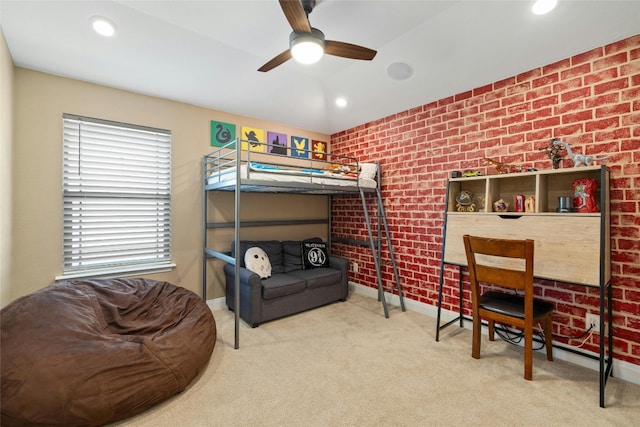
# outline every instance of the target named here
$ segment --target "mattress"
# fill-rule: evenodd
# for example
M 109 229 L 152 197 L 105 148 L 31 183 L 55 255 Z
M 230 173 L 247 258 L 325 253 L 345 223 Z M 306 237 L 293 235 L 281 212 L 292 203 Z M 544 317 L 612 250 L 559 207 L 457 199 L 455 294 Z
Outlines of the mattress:
M 377 184 L 375 179 L 360 176 L 359 178 L 353 175 L 342 174 L 316 169 L 289 169 L 282 167 L 261 164 L 254 162 L 240 166 L 240 173 L 241 180 L 261 181 L 266 183 L 270 182 L 277 183 L 306 184 L 314 186 L 321 185 L 337 186 L 347 188 L 376 188 Z M 226 183 L 232 183 L 236 178 L 236 167 L 230 167 L 207 177 L 207 185 Z

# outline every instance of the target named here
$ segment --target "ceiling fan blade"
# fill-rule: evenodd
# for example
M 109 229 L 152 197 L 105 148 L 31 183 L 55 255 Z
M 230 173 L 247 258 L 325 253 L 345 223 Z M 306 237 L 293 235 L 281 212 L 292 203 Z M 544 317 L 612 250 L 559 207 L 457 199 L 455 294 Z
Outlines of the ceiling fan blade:
M 325 43 L 325 53 L 330 55 L 353 59 L 364 60 L 371 60 L 377 55 L 377 51 L 353 44 L 343 42 L 326 40 Z
M 292 56 L 291 52 L 288 48 L 287 50 L 278 55 L 259 68 L 258 71 L 265 72 L 269 71 L 274 68 L 282 64 L 293 57 Z
M 298 0 L 280 0 L 279 2 L 284 13 L 293 30 L 299 32 L 304 32 L 311 33 L 311 28 L 306 13 L 300 1 Z

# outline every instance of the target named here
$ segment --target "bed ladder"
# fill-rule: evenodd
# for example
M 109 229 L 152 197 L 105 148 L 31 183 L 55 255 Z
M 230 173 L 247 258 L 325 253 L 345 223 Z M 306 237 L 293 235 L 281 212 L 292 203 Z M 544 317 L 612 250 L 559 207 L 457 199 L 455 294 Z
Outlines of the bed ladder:
M 380 186 L 377 186 L 375 191 L 377 203 L 377 213 L 372 217 L 369 212 L 364 190 L 360 188 L 360 193 L 368 235 L 370 248 L 373 256 L 377 278 L 378 290 L 378 300 L 382 302 L 385 318 L 389 318 L 388 307 L 384 293 L 384 289 L 382 277 L 382 238 L 383 230 L 389 252 L 390 264 L 392 266 L 395 283 L 402 311 L 406 311 L 401 284 L 397 267 L 395 260 L 395 256 L 381 194 Z M 376 219 L 377 228 L 376 241 L 374 238 L 371 219 Z

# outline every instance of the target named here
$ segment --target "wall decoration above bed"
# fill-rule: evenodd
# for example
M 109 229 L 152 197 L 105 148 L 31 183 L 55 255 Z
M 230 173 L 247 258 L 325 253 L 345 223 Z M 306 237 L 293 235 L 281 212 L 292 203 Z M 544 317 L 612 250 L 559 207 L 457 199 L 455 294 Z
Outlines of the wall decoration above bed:
M 291 136 L 291 156 L 301 158 L 309 158 L 309 138 L 307 138 L 296 136 Z
M 235 124 L 233 124 L 217 121 L 210 121 L 211 133 L 211 141 L 210 145 L 215 146 L 222 146 L 230 142 L 236 138 L 236 128 Z M 235 148 L 235 145 L 234 145 L 229 148 Z
M 312 149 L 312 157 L 313 159 L 322 160 L 327 160 L 327 143 L 322 141 L 313 140 L 311 145 Z
M 267 135 L 268 152 L 274 154 L 278 154 L 287 155 L 287 136 L 286 134 L 269 131 L 268 130 Z
M 248 150 L 260 152 L 265 152 L 266 148 L 264 135 L 264 131 L 265 130 L 246 126 L 242 126 L 242 133 L 241 137 L 242 143 L 242 150 Z

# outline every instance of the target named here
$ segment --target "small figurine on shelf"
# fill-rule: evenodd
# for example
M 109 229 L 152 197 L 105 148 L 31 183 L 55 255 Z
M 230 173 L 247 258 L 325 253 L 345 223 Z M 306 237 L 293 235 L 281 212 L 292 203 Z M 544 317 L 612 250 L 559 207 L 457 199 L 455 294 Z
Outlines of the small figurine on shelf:
M 497 173 L 501 174 L 510 173 L 512 172 L 513 166 L 511 165 L 505 164 L 495 160 L 488 158 L 484 158 L 483 160 L 485 161 L 487 165 L 492 166 L 496 169 Z
M 573 153 L 571 149 L 571 145 L 569 143 L 561 141 L 557 139 L 552 139 L 552 145 L 557 146 L 562 146 L 566 150 L 567 154 L 574 163 L 574 168 L 582 165 L 586 166 L 590 166 L 593 161 L 599 161 L 606 160 L 609 156 L 598 158 L 579 153 Z
M 463 190 L 458 195 L 456 198 L 456 210 L 459 212 L 476 212 L 476 206 L 474 202 L 475 197 L 473 193 L 469 191 Z
M 532 213 L 534 213 L 536 208 L 535 207 L 535 196 L 531 195 L 526 197 L 525 202 L 525 212 Z
M 573 199 L 573 212 L 599 212 L 595 196 L 595 194 L 597 187 L 597 183 L 596 179 L 590 178 L 582 178 L 574 180 L 573 185 L 574 194 Z
M 509 203 L 503 199 L 500 199 L 495 202 L 494 203 L 494 211 L 497 212 L 507 212 L 509 208 Z
M 539 152 L 540 151 L 544 150 L 552 162 L 552 169 L 558 169 L 561 161 L 565 153 L 564 147 L 554 143 L 558 139 L 552 139 L 548 146 L 539 148 Z

